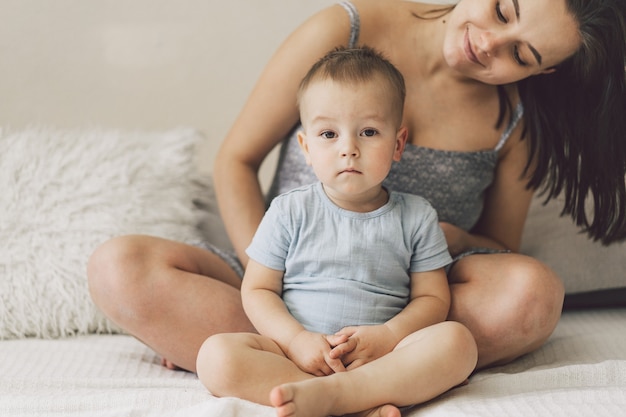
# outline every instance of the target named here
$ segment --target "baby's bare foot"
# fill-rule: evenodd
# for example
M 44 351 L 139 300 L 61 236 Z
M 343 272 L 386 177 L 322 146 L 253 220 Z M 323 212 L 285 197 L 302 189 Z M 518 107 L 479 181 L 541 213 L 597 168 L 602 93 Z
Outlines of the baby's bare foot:
M 345 417 L 401 417 L 401 413 L 398 408 L 390 404 L 386 404 L 369 410 L 353 414 Z
M 270 394 L 270 402 L 275 408 L 277 417 L 326 417 L 330 415 L 335 415 L 332 408 L 335 401 L 327 395 L 330 392 L 320 385 L 310 380 L 301 382 L 281 385 L 274 388 Z M 400 411 L 397 407 L 387 404 L 364 411 L 352 414 L 345 417 L 401 417 Z M 336 401 L 342 401 L 339 397 Z
M 324 400 L 324 393 L 315 388 L 315 383 L 303 388 L 302 383 L 293 383 L 291 384 L 284 384 L 273 388 L 270 394 L 270 402 L 275 409 L 277 417 L 327 417 L 330 413 L 328 407 L 330 401 Z

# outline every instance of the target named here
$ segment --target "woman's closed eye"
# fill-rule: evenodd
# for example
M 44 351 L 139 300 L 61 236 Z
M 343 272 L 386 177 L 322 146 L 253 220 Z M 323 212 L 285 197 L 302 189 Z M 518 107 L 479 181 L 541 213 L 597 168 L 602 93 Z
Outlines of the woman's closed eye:
M 508 23 L 508 20 L 504 14 L 502 13 L 501 6 L 500 2 L 497 2 L 495 8 L 496 13 L 498 20 L 499 20 L 504 23 Z
M 519 50 L 519 46 L 515 45 L 514 44 L 512 54 L 513 58 L 518 65 L 523 66 L 528 66 L 527 62 L 523 60 L 520 54 Z M 497 1 L 495 8 L 496 13 L 498 20 L 505 24 L 509 22 L 508 18 L 505 15 L 502 10 L 501 3 Z
M 516 44 L 513 48 L 513 55 L 514 59 L 518 65 L 522 66 L 526 66 L 528 65 L 521 57 L 519 52 L 519 48 Z

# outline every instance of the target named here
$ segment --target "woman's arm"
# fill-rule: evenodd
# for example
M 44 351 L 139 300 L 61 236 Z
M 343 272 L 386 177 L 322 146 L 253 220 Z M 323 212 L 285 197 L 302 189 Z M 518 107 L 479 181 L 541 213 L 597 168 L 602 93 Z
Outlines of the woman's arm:
M 348 41 L 350 30 L 349 16 L 341 6 L 335 5 L 318 13 L 308 20 L 287 39 L 270 60 L 244 106 L 222 144 L 215 162 L 214 179 L 219 206 L 228 234 L 241 261 L 245 266 L 248 258 L 245 251 L 265 211 L 265 203 L 258 177 L 259 167 L 268 154 L 288 133 L 298 121 L 298 110 L 296 104 L 296 94 L 301 80 L 312 64 L 331 49 Z

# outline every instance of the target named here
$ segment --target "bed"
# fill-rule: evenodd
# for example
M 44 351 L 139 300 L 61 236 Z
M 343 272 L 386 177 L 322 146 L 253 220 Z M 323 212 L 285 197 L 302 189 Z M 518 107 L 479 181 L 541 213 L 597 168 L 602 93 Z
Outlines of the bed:
M 269 417 L 275 415 L 271 408 L 232 398 L 214 398 L 207 393 L 193 374 L 166 370 L 160 364 L 160 359 L 148 348 L 129 336 L 101 335 L 87 335 L 53 340 L 8 340 L 0 343 L 0 355 L 4 359 L 0 364 L 0 416 L 154 416 Z M 520 416 L 528 417 L 539 416 L 598 416 L 613 417 L 625 415 L 626 399 L 626 312 L 623 308 L 591 311 L 573 311 L 565 313 L 554 335 L 542 349 L 509 365 L 481 372 L 472 377 L 468 385 L 454 390 L 427 404 L 404 414 L 413 417 L 432 416 L 479 416 L 483 417 Z
M 211 180 L 211 163 L 218 145 L 266 60 L 284 36 L 311 13 L 334 2 L 321 0 L 251 2 L 235 0 L 219 5 L 199 0 L 139 0 L 129 3 L 94 1 L 87 8 L 78 0 L 61 0 L 43 3 L 35 0 L 1 0 L 0 39 L 14 39 L 3 46 L 5 65 L 0 65 L 0 275 L 0 416 L 212 416 L 226 417 L 273 416 L 273 409 L 237 399 L 212 397 L 192 373 L 168 370 L 160 365 L 160 356 L 107 320 L 90 301 L 85 275 L 87 257 L 100 242 L 123 233 L 146 233 L 193 243 L 205 239 L 229 247 L 214 202 Z M 544 206 L 538 197 L 533 203 L 524 234 L 523 251 L 543 260 L 562 276 L 568 293 L 565 312 L 554 334 L 542 348 L 507 365 L 476 373 L 468 385 L 455 389 L 430 402 L 405 412 L 405 416 L 542 416 L 626 416 L 626 244 L 604 247 L 588 240 L 560 215 L 558 201 Z M 273 158 L 262 169 L 264 185 L 270 184 Z

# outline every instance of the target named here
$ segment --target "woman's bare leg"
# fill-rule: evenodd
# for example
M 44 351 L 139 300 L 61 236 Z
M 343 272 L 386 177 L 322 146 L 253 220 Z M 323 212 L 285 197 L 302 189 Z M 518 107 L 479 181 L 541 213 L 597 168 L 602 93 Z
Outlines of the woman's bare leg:
M 449 319 L 463 323 L 472 333 L 478 345 L 479 358 L 477 369 L 506 363 L 541 346 L 553 332 L 560 317 L 564 295 L 563 284 L 551 269 L 535 259 L 520 254 L 498 254 L 496 255 L 474 255 L 463 258 L 453 267 L 449 279 L 451 286 L 452 302 Z
M 201 345 L 209 335 L 221 332 L 254 331 L 242 308 L 239 289 L 241 279 L 223 260 L 214 254 L 202 249 L 163 239 L 145 236 L 125 236 L 110 240 L 97 249 L 89 260 L 88 273 L 90 292 L 95 303 L 112 321 L 148 345 L 172 364 L 191 371 L 195 371 L 197 353 Z
M 278 417 L 323 417 L 329 415 L 344 415 L 368 410 L 361 415 L 373 415 L 386 417 L 399 416 L 399 411 L 395 406 L 405 406 L 422 403 L 439 395 L 464 381 L 475 368 L 477 356 L 476 345 L 469 331 L 463 326 L 454 322 L 444 322 L 421 330 L 404 339 L 393 352 L 353 370 L 279 385 L 271 391 L 270 398 Z

